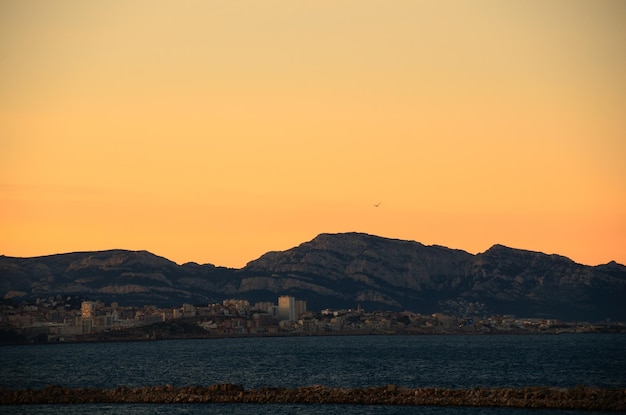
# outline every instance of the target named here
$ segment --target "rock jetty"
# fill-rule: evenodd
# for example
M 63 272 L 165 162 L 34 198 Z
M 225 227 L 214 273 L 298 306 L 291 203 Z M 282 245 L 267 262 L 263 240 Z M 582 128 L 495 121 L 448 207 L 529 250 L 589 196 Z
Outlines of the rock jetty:
M 33 404 L 116 403 L 159 403 L 163 404 L 202 403 L 330 404 L 377 405 L 489 407 L 543 408 L 626 411 L 626 390 L 580 386 L 567 389 L 548 387 L 452 389 L 444 388 L 406 388 L 391 384 L 379 387 L 357 388 L 335 388 L 318 385 L 292 388 L 263 387 L 256 389 L 244 389 L 242 385 L 226 384 L 217 384 L 208 386 L 190 386 L 178 387 L 170 386 L 119 387 L 112 389 L 88 388 L 68 388 L 60 386 L 49 386 L 42 389 L 0 389 L 0 405 Z

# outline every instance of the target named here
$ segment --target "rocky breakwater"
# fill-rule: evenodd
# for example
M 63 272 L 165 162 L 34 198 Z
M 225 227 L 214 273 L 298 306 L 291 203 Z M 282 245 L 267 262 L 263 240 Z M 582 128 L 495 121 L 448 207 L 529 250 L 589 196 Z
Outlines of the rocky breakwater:
M 293 388 L 278 388 L 266 387 L 245 390 L 242 385 L 218 384 L 219 385 L 174 387 L 170 385 L 160 386 L 147 386 L 135 388 L 121 387 L 111 389 L 89 388 L 67 388 L 60 386 L 51 386 L 41 389 L 26 389 L 20 390 L 0 389 L 0 405 L 33 404 L 116 403 L 159 403 L 163 404 L 200 403 L 256 403 L 277 404 L 282 403 L 321 404 L 385 405 L 426 406 L 507 407 L 530 408 L 547 408 L 626 411 L 626 390 L 588 387 L 581 386 L 567 389 L 544 387 L 452 389 L 442 388 L 405 388 L 394 385 L 364 388 L 334 388 L 317 385 Z

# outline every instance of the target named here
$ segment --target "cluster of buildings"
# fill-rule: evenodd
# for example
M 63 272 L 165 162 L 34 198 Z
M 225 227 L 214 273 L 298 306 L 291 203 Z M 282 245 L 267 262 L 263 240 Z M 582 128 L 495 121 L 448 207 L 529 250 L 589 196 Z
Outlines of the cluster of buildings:
M 252 309 L 263 312 L 275 317 L 280 321 L 296 321 L 300 315 L 306 312 L 306 301 L 302 300 L 297 300 L 295 297 L 285 295 L 278 297 L 278 306 L 270 302 L 256 302 Z M 237 311 L 242 311 L 245 313 L 250 311 L 250 306 L 247 300 L 225 300 L 224 303 L 229 304 L 236 301 L 237 307 Z
M 135 307 L 122 307 L 116 302 L 107 305 L 101 301 L 81 301 L 79 310 L 68 305 L 68 300 L 60 297 L 44 299 L 39 299 L 33 303 L 23 303 L 16 307 L 5 304 L 0 306 L 0 331 L 16 330 L 30 338 L 46 336 L 48 340 L 62 340 L 90 334 L 111 331 L 117 331 L 185 318 L 200 317 L 220 317 L 220 321 L 237 319 L 237 327 L 247 328 L 248 324 L 240 324 L 241 320 L 253 319 L 257 322 L 262 321 L 272 321 L 277 327 L 283 322 L 294 322 L 301 314 L 306 313 L 306 302 L 290 296 L 279 296 L 277 305 L 270 302 L 262 302 L 251 305 L 247 300 L 233 299 L 224 300 L 223 302 L 200 307 L 188 303 L 176 308 L 159 308 L 155 306 Z M 199 321 L 199 326 L 209 329 L 217 328 L 217 324 L 211 320 Z M 260 319 L 260 315 L 270 318 Z
M 478 318 L 470 318 L 438 313 L 426 315 L 409 312 L 367 312 L 359 307 L 355 309 L 308 311 L 305 301 L 287 295 L 278 297 L 278 303 L 262 302 L 251 305 L 247 300 L 231 299 L 204 306 L 185 304 L 176 308 L 159 308 L 155 306 L 133 307 L 123 307 L 114 302 L 107 305 L 100 301 L 82 301 L 79 308 L 67 305 L 69 299 L 57 298 L 40 299 L 33 303 L 23 303 L 18 306 L 0 305 L 0 339 L 13 331 L 29 341 L 48 342 L 80 340 L 86 336 L 125 332 L 159 323 L 184 321 L 209 336 L 299 334 L 309 335 L 346 334 L 436 334 L 459 333 L 551 333 L 608 331 L 606 326 L 596 326 L 585 323 L 565 323 L 550 319 L 519 319 L 512 316 L 498 316 Z M 613 331 L 626 332 L 623 323 L 611 326 Z

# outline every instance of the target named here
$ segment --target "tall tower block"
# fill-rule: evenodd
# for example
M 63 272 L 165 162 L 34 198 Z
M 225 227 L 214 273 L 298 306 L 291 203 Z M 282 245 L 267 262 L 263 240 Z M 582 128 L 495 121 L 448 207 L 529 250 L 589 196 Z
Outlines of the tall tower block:
M 280 320 L 284 320 L 295 321 L 296 319 L 296 315 L 295 298 L 293 297 L 285 295 L 278 298 L 278 316 Z

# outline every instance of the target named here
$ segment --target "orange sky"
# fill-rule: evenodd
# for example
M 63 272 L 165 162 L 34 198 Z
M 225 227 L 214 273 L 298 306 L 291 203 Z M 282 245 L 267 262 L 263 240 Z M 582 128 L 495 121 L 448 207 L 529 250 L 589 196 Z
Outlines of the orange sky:
M 7 0 L 0 2 L 0 255 L 27 256 L 110 248 L 145 249 L 180 263 L 192 261 L 239 268 L 269 250 L 285 250 L 324 232 L 356 231 L 480 252 L 496 244 L 565 255 L 584 264 L 626 261 L 626 2 L 615 0 L 339 1 L 127 1 L 113 2 Z

